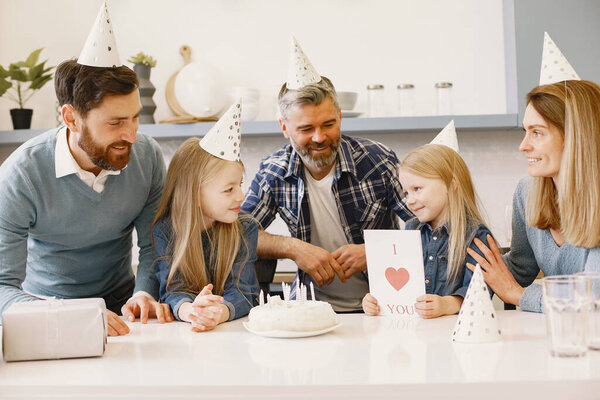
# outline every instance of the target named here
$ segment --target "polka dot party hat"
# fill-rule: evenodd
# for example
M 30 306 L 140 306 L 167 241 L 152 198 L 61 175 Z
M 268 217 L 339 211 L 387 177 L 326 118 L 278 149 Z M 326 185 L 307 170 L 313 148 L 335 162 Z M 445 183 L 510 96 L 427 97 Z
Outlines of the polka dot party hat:
M 200 146 L 209 153 L 219 158 L 231 161 L 240 161 L 241 122 L 241 98 L 227 110 L 203 138 L 200 142 Z
M 497 341 L 501 339 L 501 334 L 495 310 L 491 299 L 489 290 L 486 285 L 483 278 L 481 267 L 477 264 L 471 280 L 452 334 L 452 342 L 475 343 L 487 343 Z
M 558 47 L 550 37 L 549 34 L 545 31 L 544 38 L 542 60 L 539 85 L 543 85 L 550 84 L 567 80 L 580 80 L 580 78 L 574 69 L 567 60 Z
M 321 81 L 321 77 L 313 66 L 294 37 L 291 37 L 291 48 L 287 82 L 286 87 L 289 89 L 297 90 L 309 84 Z
M 82 65 L 97 67 L 114 67 L 122 65 L 117 50 L 115 38 L 110 19 L 106 2 L 103 2 L 94 25 L 91 30 L 81 52 L 77 62 Z
M 433 144 L 444 145 L 452 149 L 458 153 L 459 149 L 457 138 L 456 130 L 455 129 L 454 120 L 451 120 L 435 138 L 430 142 Z

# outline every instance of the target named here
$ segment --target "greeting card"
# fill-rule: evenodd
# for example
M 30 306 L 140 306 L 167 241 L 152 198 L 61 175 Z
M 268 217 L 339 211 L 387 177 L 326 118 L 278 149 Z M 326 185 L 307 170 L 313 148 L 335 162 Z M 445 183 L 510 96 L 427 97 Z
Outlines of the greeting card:
M 389 315 L 407 317 L 419 317 L 414 308 L 417 298 L 425 293 L 424 270 L 420 232 L 415 230 L 365 230 L 364 234 L 370 292 L 377 300 L 380 308 L 380 315 Z

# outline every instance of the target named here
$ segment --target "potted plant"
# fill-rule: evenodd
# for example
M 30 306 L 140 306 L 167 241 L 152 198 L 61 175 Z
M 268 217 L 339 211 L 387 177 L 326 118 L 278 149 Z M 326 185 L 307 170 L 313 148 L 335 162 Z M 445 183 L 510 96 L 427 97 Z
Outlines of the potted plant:
M 142 124 L 151 124 L 155 123 L 153 116 L 156 106 L 152 98 L 155 91 L 155 87 L 150 80 L 150 76 L 151 68 L 156 67 L 156 60 L 151 56 L 147 55 L 140 51 L 138 54 L 128 59 L 128 61 L 134 64 L 133 68 L 138 77 L 140 98 L 142 105 L 142 111 L 139 117 L 139 122 Z
M 40 53 L 42 48 L 33 51 L 26 60 L 10 64 L 7 70 L 0 65 L 0 97 L 5 95 L 10 100 L 18 104 L 19 108 L 10 109 L 14 129 L 30 129 L 32 114 L 33 110 L 24 108 L 26 103 L 36 91 L 42 88 L 46 83 L 52 79 L 52 74 L 50 71 L 55 67 L 45 67 L 46 60 L 40 63 L 38 63 Z

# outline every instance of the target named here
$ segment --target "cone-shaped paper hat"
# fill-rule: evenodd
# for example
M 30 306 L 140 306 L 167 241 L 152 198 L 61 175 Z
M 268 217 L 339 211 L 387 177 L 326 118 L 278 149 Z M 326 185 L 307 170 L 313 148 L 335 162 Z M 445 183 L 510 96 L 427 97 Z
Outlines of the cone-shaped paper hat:
M 580 78 L 573 68 L 564 56 L 558 47 L 550 37 L 546 31 L 544 35 L 543 51 L 539 85 L 543 85 L 550 84 L 567 80 L 580 80 Z
M 200 142 L 200 146 L 209 153 L 219 158 L 231 161 L 240 161 L 241 122 L 241 99 L 231 105 L 231 106 L 221 117 L 203 138 Z
M 454 124 L 454 120 L 451 120 L 444 128 L 431 142 L 431 144 L 445 145 L 445 146 L 449 147 L 458 153 L 459 149 L 456 132 Z
M 501 335 L 495 311 L 490 297 L 490 293 L 484 281 L 480 266 L 477 264 L 470 283 L 455 325 L 452 337 L 452 341 L 467 343 L 483 343 L 494 342 L 500 340 Z
M 94 25 L 91 30 L 81 52 L 77 62 L 82 65 L 97 67 L 114 67 L 122 65 L 119 57 L 114 34 L 111 23 L 106 2 L 103 2 Z
M 314 68 L 298 43 L 293 36 L 291 39 L 291 48 L 289 64 L 287 84 L 286 85 L 288 89 L 297 90 L 309 84 L 321 81 L 321 77 Z

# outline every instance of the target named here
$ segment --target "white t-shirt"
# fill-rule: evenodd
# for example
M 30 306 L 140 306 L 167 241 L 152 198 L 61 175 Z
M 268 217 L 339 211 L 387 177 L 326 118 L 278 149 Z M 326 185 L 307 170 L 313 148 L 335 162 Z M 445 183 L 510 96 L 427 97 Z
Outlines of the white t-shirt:
M 307 169 L 304 169 L 305 183 L 305 189 L 309 197 L 309 203 L 311 227 L 311 243 L 332 253 L 340 247 L 349 243 L 343 230 L 338 207 L 332 189 L 333 180 L 336 169 L 334 165 L 328 175 L 320 180 L 315 180 Z M 331 284 L 326 286 L 315 287 L 315 295 L 317 299 L 329 302 L 336 311 L 353 311 L 362 309 L 362 299 L 368 291 L 368 283 L 363 273 L 357 272 L 343 284 L 337 276 Z

